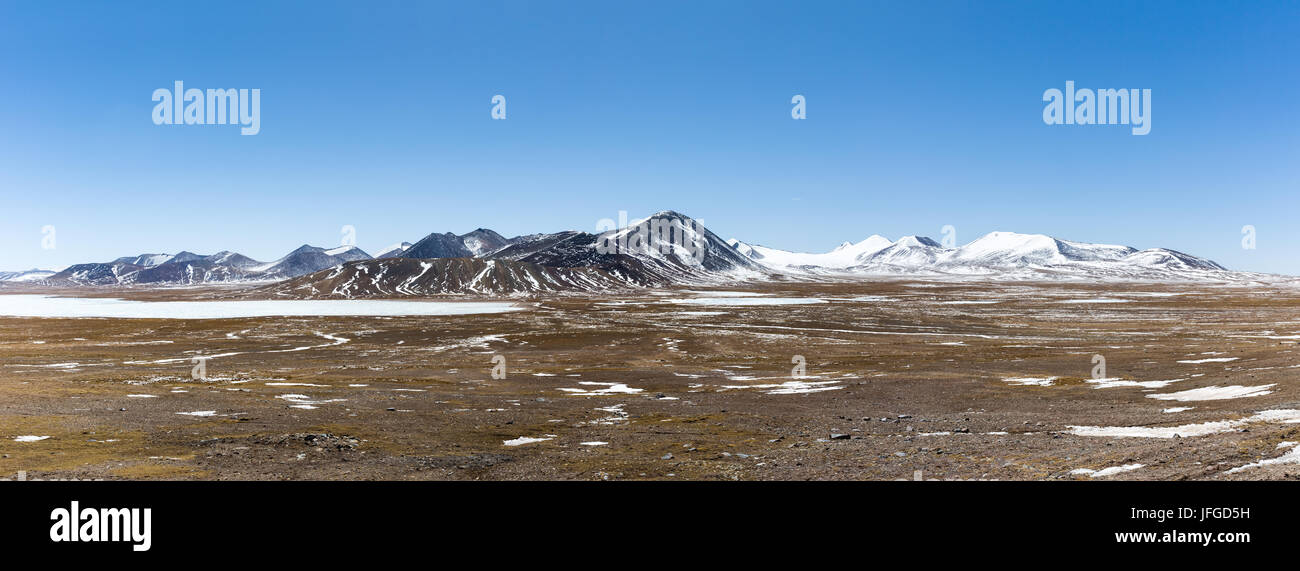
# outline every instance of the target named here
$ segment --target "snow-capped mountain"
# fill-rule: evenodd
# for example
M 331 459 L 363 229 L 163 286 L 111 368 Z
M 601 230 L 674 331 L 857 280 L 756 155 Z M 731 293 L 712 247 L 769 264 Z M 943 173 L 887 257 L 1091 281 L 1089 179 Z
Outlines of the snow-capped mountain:
M 842 253 L 856 246 L 848 243 L 825 254 L 806 254 L 778 251 L 733 240 L 732 244 L 737 251 L 776 270 L 796 274 L 917 275 L 973 275 L 1012 279 L 1224 279 L 1232 276 L 1223 267 L 1211 261 L 1166 249 L 1137 250 L 1127 246 L 1084 243 L 1053 238 L 1042 234 L 1023 234 L 1011 232 L 992 232 L 960 247 L 947 248 L 927 237 L 907 236 L 879 247 L 885 240 L 875 235 L 860 244 L 872 243 L 849 262 Z
M 188 284 L 214 282 L 235 281 L 248 278 L 250 268 L 258 264 L 257 261 L 236 253 L 223 251 L 209 256 L 204 256 L 183 252 L 162 263 L 145 267 L 129 275 L 130 283 L 145 284 L 176 283 Z
M 879 235 L 873 235 L 857 243 L 845 242 L 830 252 L 816 254 L 800 253 L 747 244 L 735 239 L 727 240 L 728 244 L 741 253 L 763 264 L 773 267 L 799 268 L 806 267 L 834 268 L 839 269 L 850 267 L 861 263 L 860 258 L 871 255 L 891 245 L 891 241 Z
M 1084 261 L 1111 261 L 1120 259 L 1136 251 L 1131 247 L 1100 244 L 1090 244 L 1066 241 L 1039 234 L 1022 234 L 1011 232 L 992 232 L 952 251 L 945 261 L 979 266 L 998 267 L 1037 265 L 1048 265 Z
M 480 228 L 460 236 L 461 241 L 465 248 L 469 250 L 473 256 L 478 257 L 505 247 L 513 243 L 512 240 L 506 238 L 491 229 Z
M 0 282 L 36 282 L 48 278 L 57 272 L 52 270 L 32 269 L 24 271 L 0 271 Z
M 929 238 L 916 236 L 905 236 L 878 251 L 859 258 L 855 268 L 863 266 L 885 268 L 895 267 L 906 268 L 922 268 L 933 264 L 941 258 L 945 253 L 943 248 L 940 244 Z

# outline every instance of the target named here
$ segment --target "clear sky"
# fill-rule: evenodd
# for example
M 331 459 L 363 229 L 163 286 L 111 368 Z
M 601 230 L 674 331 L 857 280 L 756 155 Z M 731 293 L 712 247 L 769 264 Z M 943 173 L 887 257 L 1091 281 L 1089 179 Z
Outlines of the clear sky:
M 960 244 L 993 230 L 1045 233 L 1064 239 L 1178 249 L 1237 269 L 1300 274 L 1300 110 L 1300 4 L 1293 2 L 948 2 L 576 1 L 108 3 L 2 1 L 0 5 L 0 228 L 0 269 L 51 268 L 148 252 L 235 250 L 261 260 L 273 260 L 303 243 L 336 246 L 342 225 L 355 226 L 358 245 L 372 253 L 394 242 L 486 226 L 508 235 L 568 229 L 593 231 L 599 219 L 673 209 L 701 219 L 720 235 L 785 249 L 820 252 L 873 234 L 933 236 L 953 224 Z M 1127 126 L 1050 126 L 1043 123 L 1043 92 L 1069 80 L 1079 87 L 1152 89 L 1152 130 L 1134 137 Z M 237 126 L 154 125 L 152 92 L 178 80 L 188 87 L 261 89 L 261 133 L 242 137 Z M 507 120 L 492 120 L 492 95 L 507 97 Z M 790 118 L 794 94 L 806 96 L 806 120 Z M 1242 226 L 1257 227 L 1257 249 L 1242 249 Z M 55 249 L 41 248 L 44 225 L 55 226 Z

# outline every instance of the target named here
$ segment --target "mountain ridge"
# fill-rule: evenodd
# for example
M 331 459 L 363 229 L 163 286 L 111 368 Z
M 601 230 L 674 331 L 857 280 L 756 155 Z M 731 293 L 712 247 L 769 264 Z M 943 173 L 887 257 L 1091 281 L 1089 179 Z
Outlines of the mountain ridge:
M 261 262 L 228 250 L 207 256 L 190 252 L 125 256 L 106 263 L 77 264 L 47 275 L 31 274 L 22 281 L 45 285 L 148 285 L 294 281 L 293 291 L 323 291 L 304 286 L 303 277 L 330 283 L 368 275 L 376 282 L 373 288 L 347 287 L 349 295 L 401 295 L 406 291 L 486 293 L 569 291 L 597 291 L 601 288 L 648 287 L 677 284 L 721 284 L 778 279 L 867 279 L 885 277 L 952 277 L 1019 280 L 1137 280 L 1141 281 L 1236 280 L 1262 275 L 1229 271 L 1213 261 L 1166 248 L 1137 249 L 1127 246 L 1070 241 L 1046 235 L 994 231 L 963 245 L 948 247 L 926 236 L 904 236 L 894 241 L 876 234 L 857 242 L 845 241 L 826 253 L 793 252 L 732 239 L 723 240 L 698 221 L 676 211 L 664 210 L 621 227 L 593 233 L 572 230 L 507 237 L 484 227 L 462 234 L 432 232 L 414 243 L 399 242 L 373 257 L 353 244 L 328 249 L 304 244 L 273 262 Z M 421 265 L 399 260 L 472 260 Z M 428 271 L 453 272 L 440 281 L 425 275 Z M 488 271 L 477 280 L 463 273 Z M 402 291 L 396 285 L 417 279 Z M 405 272 L 421 272 L 419 279 Z

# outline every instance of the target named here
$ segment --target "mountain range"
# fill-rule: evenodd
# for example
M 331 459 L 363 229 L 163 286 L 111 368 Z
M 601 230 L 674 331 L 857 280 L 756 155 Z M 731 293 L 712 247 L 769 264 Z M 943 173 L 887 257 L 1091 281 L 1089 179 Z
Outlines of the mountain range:
M 312 297 L 407 296 L 463 293 L 491 295 L 573 291 L 597 291 L 682 284 L 717 284 L 775 279 L 820 280 L 905 276 L 1032 280 L 1234 281 L 1257 274 L 1232 273 L 1213 261 L 1162 248 L 1142 250 L 1124 246 L 1075 242 L 1038 234 L 992 232 L 962 246 L 947 247 L 925 236 L 906 236 L 893 241 L 875 234 L 857 243 L 846 242 L 826 253 L 792 252 L 736 240 L 724 240 L 688 216 L 672 211 L 663 211 L 620 228 L 597 233 L 568 231 L 508 237 L 483 227 L 464 234 L 432 233 L 413 243 L 400 242 L 373 256 L 352 245 L 328 249 L 305 244 L 273 262 L 261 262 L 231 251 L 204 256 L 188 252 L 126 256 L 109 262 L 78 264 L 55 273 L 40 271 L 0 273 L 0 281 L 20 281 L 51 286 L 143 285 L 269 282 L 264 288 L 270 295 Z
M 769 267 L 793 275 L 822 275 L 845 274 L 865 275 L 982 276 L 1019 279 L 1070 277 L 1081 279 L 1094 278 L 1122 278 L 1159 281 L 1197 279 L 1227 279 L 1233 274 L 1215 262 L 1173 250 L 1161 248 L 1142 250 L 1124 246 L 1075 242 L 1038 234 L 1023 234 L 1011 232 L 992 232 L 962 246 L 946 247 L 928 237 L 906 236 L 893 242 L 876 234 L 856 244 L 847 242 L 828 253 L 812 254 L 791 252 L 730 240 L 732 247 Z
M 147 284 L 193 284 L 285 279 L 314 272 L 351 261 L 369 259 L 370 255 L 354 246 L 344 246 L 330 250 L 304 244 L 276 261 L 264 263 L 234 252 L 223 251 L 210 255 L 202 255 L 184 251 L 174 255 L 162 254 L 146 254 L 124 257 L 108 262 L 75 264 L 40 281 L 53 285 L 124 285 Z

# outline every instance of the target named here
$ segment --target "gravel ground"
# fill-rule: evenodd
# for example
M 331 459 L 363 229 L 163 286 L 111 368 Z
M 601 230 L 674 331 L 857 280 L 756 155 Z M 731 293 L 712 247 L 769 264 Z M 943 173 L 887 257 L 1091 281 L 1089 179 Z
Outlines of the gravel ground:
M 1215 286 L 944 283 L 890 281 L 852 284 L 780 284 L 741 289 L 756 296 L 687 290 L 517 299 L 525 310 L 500 314 L 416 317 L 284 317 L 216 319 L 56 319 L 0 317 L 0 475 L 54 478 L 157 479 L 579 479 L 803 480 L 808 479 L 1294 479 L 1300 476 L 1300 354 L 1300 293 L 1289 290 Z M 153 300 L 229 297 L 242 289 L 113 290 L 111 295 Z M 206 379 L 191 378 L 196 354 L 206 355 Z

